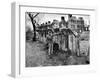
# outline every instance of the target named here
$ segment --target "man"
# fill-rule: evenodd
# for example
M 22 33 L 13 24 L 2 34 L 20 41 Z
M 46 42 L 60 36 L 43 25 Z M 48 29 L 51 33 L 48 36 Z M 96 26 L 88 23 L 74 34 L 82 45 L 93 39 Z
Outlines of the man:
M 68 25 L 66 21 L 65 22 L 65 17 L 62 16 L 61 18 L 61 22 L 59 24 L 60 28 L 68 28 Z
M 52 42 L 53 44 L 52 37 L 52 31 L 49 31 L 47 37 L 48 50 L 49 55 L 53 54 L 52 53 Z
M 68 50 L 69 45 L 68 44 L 68 34 L 65 35 L 67 36 L 62 35 L 61 37 L 60 46 L 61 44 L 60 48 L 63 49 L 64 46 L 64 50 L 66 47 Z M 61 31 L 68 28 L 68 22 L 65 21 L 65 17 L 62 16 L 61 18 L 61 22 L 59 24 Z M 64 31 L 63 32 L 64 34 Z

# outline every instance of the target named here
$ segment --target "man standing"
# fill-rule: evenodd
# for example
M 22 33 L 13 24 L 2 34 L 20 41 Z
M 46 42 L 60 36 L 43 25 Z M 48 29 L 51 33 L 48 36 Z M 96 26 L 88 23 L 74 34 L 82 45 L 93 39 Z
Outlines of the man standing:
M 59 24 L 60 28 L 68 28 L 67 23 L 65 20 L 65 17 L 63 15 L 61 18 L 61 22 Z
M 60 41 L 61 49 L 62 49 L 64 43 L 65 48 L 69 49 L 68 48 L 69 46 L 68 41 L 69 43 L 68 38 L 68 34 L 64 35 L 66 36 L 62 35 L 61 36 L 61 43 Z M 65 20 L 65 17 L 62 16 L 61 18 L 61 22 L 59 24 L 60 28 L 62 32 L 63 33 L 64 33 L 64 29 L 65 29 L 65 33 L 67 33 L 66 30 L 68 28 L 68 24 Z
M 47 55 L 51 55 L 52 53 L 52 45 L 53 43 L 52 38 L 53 40 L 52 35 L 52 31 L 50 31 L 49 33 L 48 31 L 47 40 L 48 48 L 48 52 L 49 54 Z

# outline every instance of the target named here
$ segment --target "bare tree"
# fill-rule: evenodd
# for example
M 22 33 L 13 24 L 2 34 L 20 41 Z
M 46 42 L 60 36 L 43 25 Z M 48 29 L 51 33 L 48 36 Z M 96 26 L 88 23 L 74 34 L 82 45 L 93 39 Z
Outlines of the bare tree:
M 39 13 L 35 13 L 37 14 L 33 16 L 34 15 L 30 12 L 28 12 L 28 16 L 30 17 L 32 23 L 34 34 L 33 41 L 36 41 L 36 27 L 35 23 L 36 23 L 34 19 Z

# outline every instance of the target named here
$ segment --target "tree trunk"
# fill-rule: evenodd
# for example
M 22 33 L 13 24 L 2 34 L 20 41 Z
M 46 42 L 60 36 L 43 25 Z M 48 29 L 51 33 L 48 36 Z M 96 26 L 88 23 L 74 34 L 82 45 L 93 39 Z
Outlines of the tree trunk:
M 32 16 L 30 15 L 32 14 L 28 14 L 31 20 L 33 28 L 34 34 L 33 41 L 36 41 L 36 28 L 35 23 L 32 22 L 34 21 Z
M 33 28 L 34 30 L 33 29 L 34 33 L 33 41 L 36 41 L 36 27 L 34 23 L 33 24 Z

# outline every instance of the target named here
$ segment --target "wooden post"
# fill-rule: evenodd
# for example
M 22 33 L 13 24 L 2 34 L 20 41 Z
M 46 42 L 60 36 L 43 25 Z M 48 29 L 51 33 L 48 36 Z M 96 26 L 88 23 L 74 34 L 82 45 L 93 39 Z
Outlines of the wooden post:
M 73 49 L 73 34 L 72 37 L 72 52 L 74 52 Z
M 66 38 L 66 45 L 67 43 L 66 48 L 69 49 L 69 37 L 67 33 Z
M 80 56 L 80 42 L 79 37 L 78 35 L 77 42 L 77 56 Z

